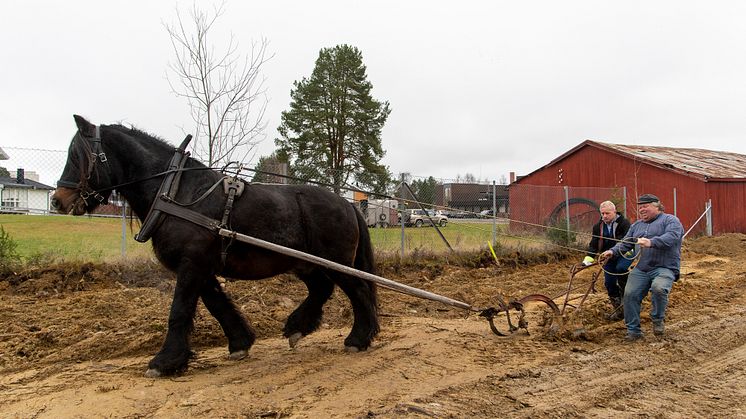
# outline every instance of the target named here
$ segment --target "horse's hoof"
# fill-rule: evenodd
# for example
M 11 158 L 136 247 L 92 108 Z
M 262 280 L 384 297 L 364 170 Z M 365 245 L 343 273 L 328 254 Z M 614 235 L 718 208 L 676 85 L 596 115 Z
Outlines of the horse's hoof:
M 354 346 L 345 346 L 345 351 L 349 353 L 355 353 L 360 352 L 360 349 L 358 347 Z
M 161 372 L 160 371 L 156 369 L 151 368 L 147 370 L 144 375 L 148 378 L 158 378 L 162 376 Z
M 248 355 L 248 350 L 236 350 L 238 351 L 231 352 L 229 355 L 229 360 L 236 361 L 246 358 Z
M 303 333 L 297 332 L 293 334 L 288 338 L 288 341 L 290 348 L 294 348 L 297 344 L 303 337 Z

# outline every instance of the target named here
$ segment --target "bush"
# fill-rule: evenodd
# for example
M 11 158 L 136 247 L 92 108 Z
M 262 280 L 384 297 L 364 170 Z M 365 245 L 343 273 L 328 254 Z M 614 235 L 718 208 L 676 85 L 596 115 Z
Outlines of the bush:
M 0 228 L 0 271 L 8 271 L 20 261 L 20 256 L 16 253 L 17 244 L 1 225 Z
M 568 232 L 566 223 L 561 222 L 557 222 L 556 224 L 551 226 L 547 230 L 547 237 L 551 243 L 562 246 L 567 246 L 576 244 L 576 232 L 571 230 Z

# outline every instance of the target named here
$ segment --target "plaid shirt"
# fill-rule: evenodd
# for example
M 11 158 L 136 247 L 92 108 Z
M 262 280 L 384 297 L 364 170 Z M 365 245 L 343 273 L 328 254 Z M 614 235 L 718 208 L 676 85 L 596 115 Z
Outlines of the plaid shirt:
M 641 257 L 635 268 L 645 272 L 658 268 L 667 268 L 673 271 L 678 279 L 680 269 L 681 247 L 684 231 L 682 224 L 677 217 L 663 212 L 648 222 L 640 220 L 635 222 L 630 228 L 622 242 L 618 243 L 611 249 L 615 256 L 634 248 L 636 240 L 630 240 L 642 237 L 651 239 L 651 247 L 643 249 Z

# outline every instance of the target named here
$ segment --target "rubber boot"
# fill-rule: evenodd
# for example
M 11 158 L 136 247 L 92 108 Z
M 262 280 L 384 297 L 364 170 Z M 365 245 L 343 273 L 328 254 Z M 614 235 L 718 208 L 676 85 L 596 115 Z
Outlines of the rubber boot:
M 613 310 L 607 317 L 608 320 L 613 321 L 618 321 L 624 319 L 623 305 L 620 297 L 610 297 L 610 302 L 613 308 Z

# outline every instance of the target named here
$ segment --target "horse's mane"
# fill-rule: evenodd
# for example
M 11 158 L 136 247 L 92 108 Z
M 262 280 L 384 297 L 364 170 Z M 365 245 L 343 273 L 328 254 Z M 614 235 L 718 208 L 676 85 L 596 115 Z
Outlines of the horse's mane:
M 161 144 L 169 148 L 173 148 L 173 145 L 170 144 L 163 139 L 157 136 L 148 133 L 133 126 L 129 127 L 126 127 L 120 124 L 116 124 L 112 125 L 108 125 L 106 126 L 126 135 L 141 138 L 146 138 L 153 141 Z

